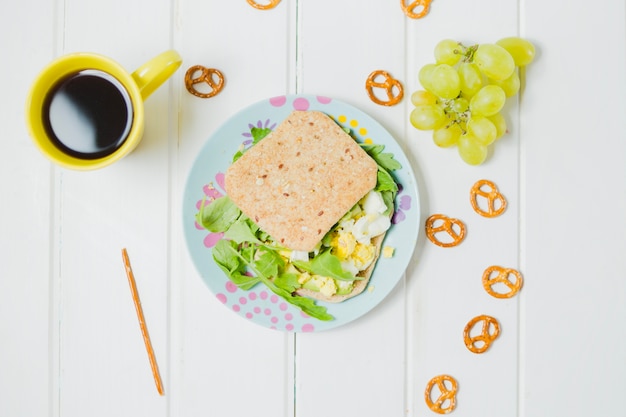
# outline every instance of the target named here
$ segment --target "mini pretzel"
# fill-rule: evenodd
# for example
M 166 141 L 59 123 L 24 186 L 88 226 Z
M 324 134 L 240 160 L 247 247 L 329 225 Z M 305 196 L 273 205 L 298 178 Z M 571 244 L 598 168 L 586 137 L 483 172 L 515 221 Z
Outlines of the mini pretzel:
M 505 211 L 507 204 L 505 197 L 499 192 L 496 185 L 491 181 L 483 179 L 476 182 L 471 189 L 470 194 L 470 201 L 474 211 L 482 216 L 492 218 L 500 215 Z M 487 201 L 487 209 L 485 210 L 479 206 L 478 197 L 484 197 Z M 483 187 L 487 187 L 487 190 L 484 190 Z
M 464 223 L 458 219 L 452 218 L 442 214 L 433 214 L 426 220 L 425 227 L 427 236 L 435 245 L 443 247 L 450 247 L 457 246 L 464 239 L 466 230 Z M 441 233 L 442 234 L 452 239 L 452 241 L 448 242 L 439 238 Z
M 400 0 L 402 9 L 406 15 L 410 18 L 416 19 L 420 18 L 424 16 L 428 13 L 430 4 L 432 0 L 417 0 L 413 1 L 407 5 L 405 0 Z
M 253 0 L 247 0 L 248 3 L 253 7 L 260 10 L 266 10 L 271 9 L 275 7 L 279 4 L 281 0 L 270 0 L 268 4 L 266 5 L 262 5 Z
M 426 403 L 431 410 L 439 414 L 447 414 L 454 410 L 456 406 L 456 394 L 458 390 L 458 385 L 456 380 L 452 377 L 448 375 L 438 375 L 430 380 L 427 385 L 425 392 L 425 399 Z M 440 395 L 433 401 L 432 396 L 435 385 L 437 386 Z M 450 385 L 450 389 L 446 384 Z
M 464 341 L 466 346 L 471 352 L 479 354 L 485 352 L 490 347 L 492 342 L 500 335 L 500 327 L 498 321 L 493 317 L 486 315 L 481 315 L 474 318 L 468 322 L 464 330 Z M 475 336 L 471 336 L 470 333 L 474 327 L 478 322 L 482 322 L 482 329 L 480 334 Z M 490 331 L 493 327 L 493 332 Z
M 523 285 L 523 279 L 521 274 L 514 269 L 497 266 L 490 266 L 483 273 L 482 281 L 484 289 L 491 295 L 496 298 L 510 298 L 517 294 Z M 505 292 L 496 292 L 493 287 L 497 283 L 504 284 L 509 290 Z M 510 281 L 509 277 L 513 277 L 514 279 Z
M 403 87 L 401 83 L 387 72 L 382 70 L 374 70 L 368 77 L 366 81 L 366 88 L 369 98 L 375 103 L 380 105 L 389 106 L 395 105 L 401 101 L 403 97 Z M 374 93 L 374 88 L 381 88 L 385 90 L 387 96 L 387 100 L 380 100 Z M 378 80 L 382 77 L 382 81 Z
M 195 65 L 188 69 L 185 75 L 185 85 L 187 90 L 194 95 L 201 98 L 209 98 L 218 94 L 224 88 L 224 75 L 218 70 L 213 68 L 209 68 L 199 65 Z M 205 83 L 212 89 L 207 93 L 203 93 L 197 90 L 195 85 Z M 194 76 L 199 72 L 201 74 L 196 77 Z

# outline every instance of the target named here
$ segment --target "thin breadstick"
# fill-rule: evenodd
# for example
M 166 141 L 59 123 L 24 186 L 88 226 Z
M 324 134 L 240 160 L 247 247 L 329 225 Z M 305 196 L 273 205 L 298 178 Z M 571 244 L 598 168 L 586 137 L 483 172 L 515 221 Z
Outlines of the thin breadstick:
M 158 367 L 145 321 L 141 304 L 129 258 L 125 247 L 122 250 L 122 255 L 135 307 L 145 345 L 148 355 L 157 390 L 160 395 L 164 395 L 163 387 Z

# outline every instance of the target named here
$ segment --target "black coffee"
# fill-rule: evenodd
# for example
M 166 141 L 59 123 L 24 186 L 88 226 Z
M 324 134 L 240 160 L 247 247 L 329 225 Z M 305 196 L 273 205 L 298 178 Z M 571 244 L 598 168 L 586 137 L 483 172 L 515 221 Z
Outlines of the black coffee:
M 43 109 L 43 118 L 45 129 L 57 147 L 66 154 L 83 159 L 97 159 L 111 154 L 123 144 L 131 128 L 133 117 L 131 101 L 128 93 L 121 83 L 110 75 L 98 70 L 85 70 L 64 78 L 54 86 L 45 101 Z

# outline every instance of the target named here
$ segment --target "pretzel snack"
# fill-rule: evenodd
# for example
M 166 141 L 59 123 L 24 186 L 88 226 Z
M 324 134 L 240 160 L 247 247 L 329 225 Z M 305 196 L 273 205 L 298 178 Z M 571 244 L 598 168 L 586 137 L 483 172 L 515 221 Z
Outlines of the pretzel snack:
M 224 86 L 224 77 L 220 70 L 212 68 L 207 68 L 200 65 L 196 65 L 189 68 L 186 73 L 184 82 L 187 90 L 194 95 L 201 98 L 209 98 L 214 96 L 221 92 Z M 206 93 L 199 91 L 194 87 L 198 84 L 202 84 L 205 83 L 210 87 L 210 92 Z
M 421 18 L 427 14 L 429 10 L 430 4 L 432 0 L 415 0 L 406 5 L 406 0 L 400 0 L 402 9 L 406 16 L 410 18 L 416 19 Z
M 463 332 L 465 345 L 472 352 L 478 354 L 485 352 L 490 347 L 492 343 L 500 334 L 500 327 L 498 321 L 493 317 L 486 315 L 478 315 L 468 322 Z M 482 321 L 482 329 L 480 335 L 473 336 L 470 334 L 473 328 Z
M 490 266 L 483 273 L 482 281 L 484 289 L 491 295 L 496 298 L 511 298 L 519 292 L 523 284 L 523 278 L 519 271 L 510 268 L 506 268 L 498 266 Z M 502 284 L 509 289 L 505 292 L 499 292 L 494 289 L 494 285 Z M 514 280 L 508 278 L 513 276 Z M 494 272 L 497 275 L 493 276 Z
M 454 410 L 456 406 L 456 394 L 458 390 L 458 382 L 451 376 L 443 374 L 433 377 L 428 383 L 425 392 L 425 401 L 428 407 L 433 411 L 439 414 L 447 414 Z M 433 392 L 435 385 L 438 389 L 440 395 L 433 401 Z
M 275 7 L 279 4 L 281 0 L 269 0 L 269 4 L 263 5 L 258 3 L 254 0 L 247 0 L 248 3 L 253 7 L 260 10 L 266 10 L 271 9 Z
M 465 236 L 466 228 L 463 222 L 457 219 L 441 214 L 432 214 L 426 221 L 425 226 L 426 234 L 430 241 L 436 245 L 442 247 L 451 247 L 456 246 L 461 243 Z M 447 236 L 448 238 L 440 239 L 441 235 Z M 450 237 L 452 241 L 447 241 Z
M 122 256 L 126 273 L 130 288 L 132 297 L 145 346 L 148 356 L 150 364 L 157 390 L 160 395 L 164 395 L 164 390 L 158 366 L 147 327 L 134 275 L 126 248 L 122 248 Z
M 507 205 L 507 201 L 503 195 L 499 191 L 496 185 L 491 181 L 483 179 L 476 182 L 470 190 L 470 202 L 475 212 L 484 217 L 492 218 L 498 216 L 504 212 Z M 479 197 L 485 198 L 487 201 L 487 209 L 485 210 L 479 206 Z M 486 186 L 487 190 L 484 189 Z
M 375 70 L 370 74 L 366 80 L 366 90 L 370 99 L 377 104 L 385 106 L 391 106 L 397 104 L 402 100 L 404 93 L 402 83 L 394 78 L 387 72 L 383 70 Z M 374 89 L 379 88 L 384 90 L 387 96 L 386 100 L 378 98 L 375 94 Z

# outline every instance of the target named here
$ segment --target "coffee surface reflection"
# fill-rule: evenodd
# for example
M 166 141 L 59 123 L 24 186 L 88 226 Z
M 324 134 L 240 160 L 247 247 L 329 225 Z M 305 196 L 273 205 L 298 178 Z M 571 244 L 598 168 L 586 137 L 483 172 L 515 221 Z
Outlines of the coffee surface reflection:
M 58 82 L 50 91 L 43 106 L 43 117 L 44 127 L 55 146 L 68 155 L 84 159 L 96 159 L 112 154 L 122 145 L 128 136 L 133 123 L 133 115 L 131 99 L 127 91 L 117 79 L 109 74 L 98 70 L 84 70 L 71 75 Z

